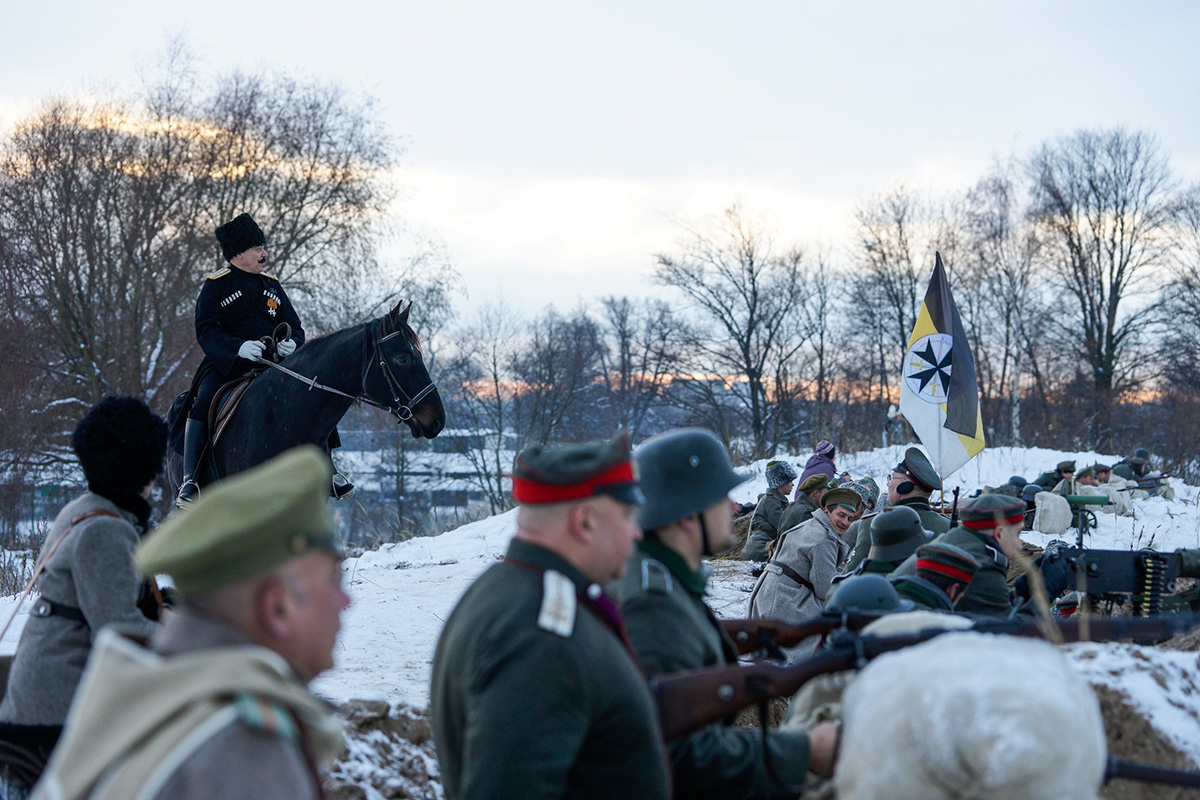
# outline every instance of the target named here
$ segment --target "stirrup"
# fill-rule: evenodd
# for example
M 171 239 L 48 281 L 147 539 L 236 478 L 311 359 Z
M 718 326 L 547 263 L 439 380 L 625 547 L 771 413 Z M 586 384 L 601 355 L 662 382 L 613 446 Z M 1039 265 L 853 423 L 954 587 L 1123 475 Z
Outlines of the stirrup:
M 179 490 L 175 503 L 179 509 L 187 508 L 200 498 L 200 488 L 198 484 L 194 479 L 189 478 L 184 481 Z
M 331 491 L 331 495 L 335 500 L 342 501 L 347 500 L 354 496 L 357 488 L 342 473 L 335 471 L 332 477 Z

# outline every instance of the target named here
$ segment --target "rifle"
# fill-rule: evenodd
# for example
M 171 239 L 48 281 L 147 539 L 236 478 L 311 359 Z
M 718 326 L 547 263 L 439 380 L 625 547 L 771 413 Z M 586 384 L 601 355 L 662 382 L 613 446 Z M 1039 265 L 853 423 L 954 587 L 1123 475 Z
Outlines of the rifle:
M 885 614 L 848 611 L 844 612 L 826 612 L 797 623 L 789 623 L 781 620 L 760 618 L 748 619 L 722 619 L 721 624 L 725 632 L 733 641 L 740 655 L 748 655 L 762 651 L 772 654 L 780 647 L 793 647 L 809 637 L 827 635 L 838 630 L 858 631 Z
M 956 487 L 953 492 L 953 501 L 951 510 L 951 514 L 949 522 L 951 528 L 957 527 L 958 521 L 958 510 L 959 498 L 961 487 Z
M 665 740 L 672 741 L 731 716 L 744 708 L 776 698 L 789 698 L 812 678 L 832 672 L 859 668 L 878 655 L 921 643 L 948 631 L 937 628 L 893 636 L 848 635 L 834 637 L 829 647 L 807 658 L 789 665 L 779 665 L 766 662 L 693 670 L 655 677 L 651 682 L 651 691 L 656 701 Z M 1127 638 L 1139 643 L 1152 643 L 1162 641 L 1200 625 L 1200 615 L 1169 615 L 1149 618 L 1094 618 L 1084 621 L 1090 641 L 1114 641 Z M 1041 636 L 1046 621 L 1000 619 L 977 622 L 969 631 L 1024 636 Z M 1080 620 L 1057 621 L 1063 641 L 1081 641 Z
M 1169 480 L 1170 476 L 1159 474 L 1142 476 L 1137 479 L 1137 488 L 1148 491 L 1154 491 Z

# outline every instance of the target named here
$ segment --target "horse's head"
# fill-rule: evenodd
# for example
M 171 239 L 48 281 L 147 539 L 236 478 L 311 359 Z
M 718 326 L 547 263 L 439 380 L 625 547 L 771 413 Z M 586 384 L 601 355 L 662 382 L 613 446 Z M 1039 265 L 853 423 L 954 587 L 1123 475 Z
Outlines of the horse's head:
M 376 322 L 375 352 L 368 368 L 364 389 L 374 400 L 396 410 L 397 416 L 409 426 L 414 438 L 434 438 L 444 428 L 445 416 L 442 401 L 425 365 L 420 340 L 407 322 L 412 303 L 402 308 L 403 303 L 398 303 L 390 312 Z

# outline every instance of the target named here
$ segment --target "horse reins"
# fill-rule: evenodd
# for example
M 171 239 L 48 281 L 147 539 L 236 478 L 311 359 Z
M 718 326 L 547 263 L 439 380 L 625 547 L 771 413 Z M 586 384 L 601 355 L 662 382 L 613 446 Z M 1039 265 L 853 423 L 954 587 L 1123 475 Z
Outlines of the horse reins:
M 363 372 L 362 381 L 365 393 L 367 375 L 373 362 L 377 361 L 393 398 L 394 407 L 376 401 L 365 394 L 354 396 L 318 382 L 317 376 L 307 377 L 277 363 L 259 358 L 259 362 L 277 370 L 309 386 L 310 391 L 315 388 L 384 410 L 396 417 L 398 421 L 407 422 L 413 418 L 413 408 L 430 393 L 436 389 L 436 384 L 432 381 L 416 395 L 409 397 L 395 377 L 382 353 L 381 344 L 394 337 L 400 335 L 401 331 L 396 331 L 380 338 L 376 329 L 373 339 L 373 353 Z M 288 338 L 290 328 L 283 338 Z M 274 333 L 271 338 L 275 339 Z

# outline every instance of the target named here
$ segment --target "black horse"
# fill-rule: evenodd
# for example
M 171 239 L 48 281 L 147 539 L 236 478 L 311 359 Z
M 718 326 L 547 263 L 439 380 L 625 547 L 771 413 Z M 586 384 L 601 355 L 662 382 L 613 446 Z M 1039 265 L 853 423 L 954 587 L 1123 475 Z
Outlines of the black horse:
M 419 339 L 407 322 L 412 303 L 402 309 L 400 303 L 385 316 L 307 342 L 280 364 L 295 375 L 271 368 L 251 382 L 220 438 L 197 470 L 201 484 L 248 469 L 296 446 L 311 443 L 325 448 L 331 432 L 352 404 L 358 400 L 387 410 L 409 427 L 414 438 L 434 438 L 446 424 L 443 404 L 426 368 Z M 171 452 L 167 469 L 174 492 L 181 482 L 182 458 L 180 452 Z M 174 427 L 174 416 L 167 421 Z

